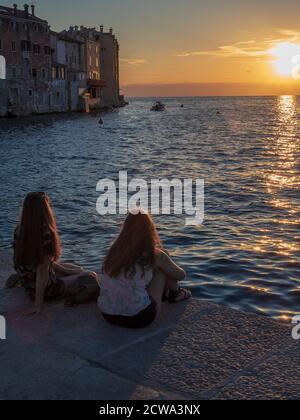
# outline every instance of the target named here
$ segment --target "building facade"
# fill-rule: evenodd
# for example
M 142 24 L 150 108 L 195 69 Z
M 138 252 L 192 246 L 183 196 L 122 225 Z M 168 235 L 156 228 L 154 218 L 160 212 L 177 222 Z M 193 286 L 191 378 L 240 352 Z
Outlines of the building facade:
M 61 106 L 62 108 L 61 112 L 66 111 L 85 111 L 85 105 L 83 95 L 86 92 L 87 80 L 85 69 L 85 48 L 84 43 L 79 40 L 74 39 L 52 31 L 50 32 L 52 56 L 51 85 L 53 90 L 57 92 L 61 95 L 62 99 L 56 106 Z
M 101 25 L 98 31 L 96 28 L 76 27 L 72 27 L 67 31 L 61 33 L 84 40 L 89 44 L 92 43 L 94 44 L 93 56 L 95 53 L 98 58 L 94 57 L 93 65 L 92 74 L 90 71 L 89 57 L 87 64 L 87 71 L 90 76 L 89 79 L 90 85 L 94 84 L 93 80 L 98 79 L 97 72 L 99 71 L 101 83 L 99 85 L 101 88 L 101 106 L 108 108 L 111 107 L 118 107 L 126 105 L 124 97 L 120 96 L 119 73 L 119 44 L 114 34 L 112 28 L 107 32 L 104 31 L 103 25 Z M 85 50 L 89 51 L 88 46 Z M 93 72 L 94 76 L 92 77 Z
M 26 5 L 21 11 L 15 4 L 12 8 L 0 6 L 0 116 L 15 116 L 56 112 L 79 111 L 87 111 L 104 107 L 117 107 L 125 104 L 119 94 L 119 44 L 112 31 L 105 33 L 102 25 L 99 29 L 74 26 L 60 33 L 51 31 L 48 22 L 36 16 L 35 7 Z
M 118 42 L 113 33 L 112 27 L 108 32 L 104 32 L 104 28 L 102 24 L 99 31 L 95 32 L 95 38 L 99 41 L 101 46 L 100 51 L 100 56 L 101 70 L 103 77 L 107 82 L 107 85 L 103 92 L 103 101 L 106 106 L 112 106 L 117 107 L 121 105 L 120 91 L 119 80 L 119 46 Z
M 87 82 L 86 89 L 84 95 L 87 108 L 92 109 L 103 108 L 105 105 L 103 98 L 103 92 L 107 84 L 106 80 L 103 80 L 102 75 L 100 58 L 101 44 L 95 37 L 95 29 L 87 28 L 83 26 L 80 27 L 76 26 L 74 27 L 70 27 L 68 31 L 62 31 L 62 35 L 83 43 L 84 45 L 84 69 L 86 74 Z
M 35 16 L 35 10 L 33 5 L 30 11 L 28 5 L 24 5 L 24 10 L 19 10 L 15 4 L 13 8 L 0 7 L 0 54 L 6 59 L 6 79 L 0 84 L 4 85 L 1 90 L 0 97 L 0 105 L 3 115 L 6 106 L 8 114 L 25 115 L 33 113 L 43 113 L 49 111 L 49 93 L 48 88 L 51 75 L 51 62 L 50 29 L 47 21 L 40 19 Z

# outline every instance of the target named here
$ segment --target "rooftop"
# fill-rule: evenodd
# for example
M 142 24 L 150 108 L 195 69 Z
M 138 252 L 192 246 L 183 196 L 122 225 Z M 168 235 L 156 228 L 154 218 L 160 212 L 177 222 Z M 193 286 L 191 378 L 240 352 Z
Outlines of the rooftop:
M 53 31 L 50 31 L 50 34 L 57 37 L 60 41 L 61 40 L 74 43 L 84 44 L 84 41 L 77 38 L 76 38 L 69 36 L 65 33 L 61 33 Z
M 34 6 L 31 6 L 31 13 L 29 12 L 29 7 L 30 6 L 26 5 L 25 4 L 24 9 L 22 10 L 15 7 L 12 8 L 3 6 L 0 5 L 0 15 L 9 16 L 7 17 L 25 19 L 37 22 L 44 23 L 48 23 L 47 21 L 35 16 L 35 10 Z M 28 9 L 25 9 L 25 5 L 26 6 L 28 7 Z

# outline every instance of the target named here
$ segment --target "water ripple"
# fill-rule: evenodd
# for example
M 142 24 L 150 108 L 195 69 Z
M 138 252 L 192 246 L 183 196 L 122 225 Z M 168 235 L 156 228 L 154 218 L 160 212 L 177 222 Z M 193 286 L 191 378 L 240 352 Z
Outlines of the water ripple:
M 183 219 L 177 216 L 156 217 L 165 244 L 188 272 L 187 285 L 193 289 L 195 295 L 239 309 L 253 311 L 280 318 L 299 312 L 300 283 L 299 257 L 300 253 L 300 161 L 299 98 L 291 97 L 273 98 L 205 98 L 167 99 L 168 112 L 159 114 L 149 112 L 151 100 L 135 99 L 128 108 L 104 115 L 104 126 L 100 129 L 97 116 L 85 115 L 57 115 L 15 120 L 0 120 L 1 186 L 1 202 L 0 246 L 9 246 L 23 196 L 30 190 L 46 190 L 51 195 L 64 245 L 64 258 L 77 261 L 91 269 L 99 270 L 102 258 L 123 220 L 119 217 L 99 217 L 95 210 L 97 195 L 95 189 L 97 181 L 104 177 L 117 179 L 119 170 L 128 170 L 129 175 L 148 179 L 152 177 L 206 178 L 206 217 L 204 225 L 198 228 L 185 227 Z

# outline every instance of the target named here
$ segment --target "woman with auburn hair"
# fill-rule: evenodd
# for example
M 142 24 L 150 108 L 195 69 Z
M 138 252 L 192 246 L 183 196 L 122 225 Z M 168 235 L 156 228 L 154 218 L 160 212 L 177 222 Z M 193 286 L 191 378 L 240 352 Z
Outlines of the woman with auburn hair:
M 19 281 L 34 302 L 34 306 L 24 313 L 24 315 L 37 314 L 41 312 L 44 302 L 68 298 L 66 304 L 71 306 L 94 297 L 96 299 L 99 294 L 99 287 L 97 283 L 97 275 L 94 273 L 86 272 L 80 267 L 72 264 L 60 263 L 59 260 L 61 253 L 61 245 L 54 214 L 48 197 L 45 193 L 39 192 L 28 193 L 25 199 L 22 211 L 21 220 L 15 231 L 14 246 L 14 261 Z
M 191 292 L 178 286 L 178 282 L 184 280 L 186 272 L 178 266 L 163 249 L 156 227 L 149 215 L 140 211 L 136 214 L 129 213 L 118 237 L 111 247 L 104 261 L 103 270 L 100 286 L 101 292 L 98 302 L 101 311 L 104 317 L 109 323 L 130 328 L 146 327 L 154 321 L 161 308 L 161 303 L 165 291 L 165 299 L 173 303 L 191 298 Z

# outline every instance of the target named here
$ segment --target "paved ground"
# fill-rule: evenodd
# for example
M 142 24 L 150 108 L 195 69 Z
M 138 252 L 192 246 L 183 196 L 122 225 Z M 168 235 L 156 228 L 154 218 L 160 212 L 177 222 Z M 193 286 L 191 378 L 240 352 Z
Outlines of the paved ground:
M 268 398 L 300 399 L 300 342 L 291 339 L 291 328 L 263 317 L 232 310 L 223 306 L 198 300 L 176 305 L 164 305 L 160 319 L 152 326 L 144 330 L 132 331 L 109 326 L 102 319 L 95 305 L 87 305 L 72 309 L 65 309 L 61 303 L 49 306 L 39 317 L 22 317 L 20 314 L 28 302 L 22 290 L 4 290 L 4 282 L 11 271 L 9 253 L 0 250 L 0 313 L 7 318 L 7 341 L 0 341 L 0 399 L 157 399 L 264 399 Z

